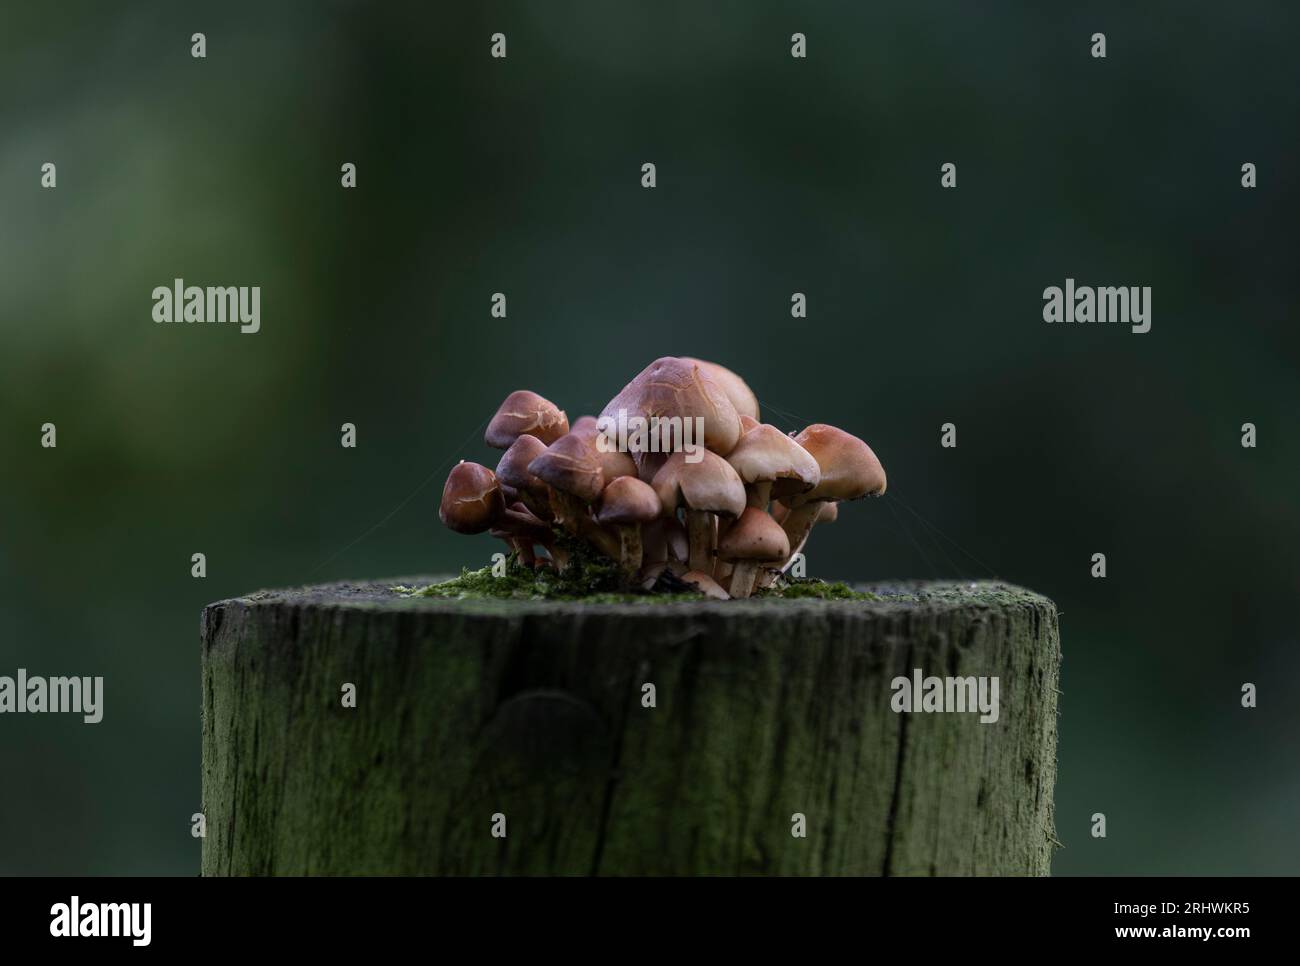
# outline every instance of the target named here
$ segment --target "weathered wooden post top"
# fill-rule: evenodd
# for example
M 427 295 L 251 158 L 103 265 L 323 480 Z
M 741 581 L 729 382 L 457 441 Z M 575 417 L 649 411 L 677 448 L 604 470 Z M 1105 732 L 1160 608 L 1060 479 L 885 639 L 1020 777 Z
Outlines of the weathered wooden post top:
M 211 604 L 202 615 L 204 874 L 827 874 L 874 875 L 1047 874 L 1052 853 L 1059 642 L 1056 608 L 1043 596 L 1002 583 L 913 583 L 870 587 L 853 599 L 674 600 L 658 596 L 631 602 L 403 597 L 393 586 L 431 583 L 418 578 L 264 592 Z

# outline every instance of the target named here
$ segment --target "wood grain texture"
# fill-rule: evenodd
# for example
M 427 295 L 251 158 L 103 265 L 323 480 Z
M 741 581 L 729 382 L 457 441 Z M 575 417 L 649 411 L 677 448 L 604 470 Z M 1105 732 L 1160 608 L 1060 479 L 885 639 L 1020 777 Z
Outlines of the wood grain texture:
M 400 598 L 387 588 L 432 580 L 409 577 L 371 584 L 342 584 L 268 592 L 211 604 L 202 614 L 204 874 L 1047 874 L 1054 842 L 1052 815 L 1060 647 L 1055 606 L 1046 598 L 1006 584 L 909 584 L 867 589 L 911 596 L 875 601 L 768 600 L 614 604 Z M 940 676 L 999 676 L 1000 720 L 986 725 L 971 713 L 899 714 L 890 709 L 891 680 L 915 669 Z M 358 689 L 355 710 L 340 704 L 345 681 Z M 506 815 L 506 838 L 490 835 L 493 813 Z M 795 812 L 806 815 L 807 837 L 790 834 Z M 642 685 L 656 688 L 657 707 L 642 707 Z

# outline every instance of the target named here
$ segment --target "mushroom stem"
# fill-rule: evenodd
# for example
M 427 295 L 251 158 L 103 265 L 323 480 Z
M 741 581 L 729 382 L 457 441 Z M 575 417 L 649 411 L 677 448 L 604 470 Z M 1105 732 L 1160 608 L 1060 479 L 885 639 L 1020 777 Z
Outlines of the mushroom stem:
M 788 562 L 805 544 L 812 529 L 816 522 L 821 511 L 822 501 L 811 501 L 789 511 L 783 522 L 782 526 L 789 540 L 789 544 L 792 549 L 790 557 L 783 564 Z
M 579 522 L 585 515 L 585 509 L 579 499 L 573 495 L 552 487 L 550 491 L 550 501 L 555 521 L 571 534 L 579 537 Z
M 821 511 L 824 501 L 811 501 L 790 510 L 782 522 L 782 526 L 788 538 L 791 549 L 791 554 L 774 569 L 764 572 L 758 582 L 759 587 L 764 588 L 772 585 L 778 576 L 790 563 L 795 555 L 801 551 Z
M 584 508 L 584 513 L 576 519 L 577 535 L 606 556 L 613 560 L 619 560 L 621 556 L 621 544 L 619 538 L 611 531 L 598 525 L 586 513 Z
M 684 563 L 689 559 L 689 544 L 685 528 L 674 516 L 671 520 L 665 521 L 663 528 L 668 559 Z
M 652 564 L 664 562 L 668 559 L 669 552 L 666 535 L 664 531 L 664 521 L 661 519 L 642 525 L 643 559 L 643 564 L 647 567 Z
M 554 513 L 556 523 L 573 536 L 590 544 L 606 556 L 615 560 L 619 559 L 621 550 L 619 540 L 610 532 L 600 527 L 592 520 L 586 507 L 578 497 L 552 487 L 550 491 L 551 503 Z M 570 561 L 557 559 L 562 569 L 567 569 Z
M 562 571 L 568 567 L 569 563 L 569 556 L 567 552 L 561 548 L 556 543 L 552 542 L 543 544 L 557 569 Z
M 729 588 L 730 595 L 734 598 L 745 598 L 751 595 L 758 572 L 758 562 L 754 560 L 745 559 L 736 561 L 731 576 Z
M 532 568 L 535 564 L 535 554 L 533 545 L 529 539 L 522 537 L 514 538 L 512 542 L 519 555 L 519 560 L 523 565 Z
M 493 534 L 499 538 L 507 546 L 508 550 L 512 553 L 518 554 L 522 562 L 522 552 L 520 548 L 519 542 L 515 537 L 507 535 L 502 535 L 498 532 Z
M 643 554 L 641 528 L 639 524 L 618 526 L 618 531 L 620 539 L 620 567 L 630 581 L 641 567 Z
M 585 504 L 576 496 L 551 487 L 551 502 L 556 522 L 572 535 L 591 544 L 607 557 L 616 560 L 620 558 L 620 542 L 614 534 L 597 525 L 592 519 Z
M 725 586 L 725 582 L 730 576 L 733 570 L 732 563 L 724 560 L 715 554 L 715 558 L 713 570 L 713 575 L 716 581 Z M 730 528 L 736 523 L 736 519 L 718 516 L 714 543 L 714 547 L 718 547 Z
M 553 517 L 553 511 L 551 503 L 542 495 L 525 490 L 521 490 L 519 495 L 522 503 L 536 516 L 544 522 L 550 521 Z
M 691 570 L 706 574 L 712 573 L 712 558 L 714 534 L 715 532 L 713 515 L 707 511 L 687 509 L 686 513 L 689 545 L 689 565 Z
M 811 530 L 810 526 L 805 533 L 803 538 L 797 546 L 792 546 L 790 556 L 786 561 L 780 563 L 778 570 L 784 570 L 793 557 L 801 553 L 808 540 Z
M 757 480 L 747 488 L 747 504 L 767 512 L 771 499 L 771 492 L 773 481 L 765 480 Z

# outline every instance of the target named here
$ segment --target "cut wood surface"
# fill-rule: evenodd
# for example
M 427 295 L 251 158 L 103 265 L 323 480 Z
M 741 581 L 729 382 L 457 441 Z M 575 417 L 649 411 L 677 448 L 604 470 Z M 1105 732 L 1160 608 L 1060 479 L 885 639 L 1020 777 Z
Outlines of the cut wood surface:
M 1040 595 L 1002 583 L 909 583 L 869 587 L 881 600 L 774 599 L 606 604 L 511 600 L 403 598 L 391 586 L 428 584 L 434 577 L 267 591 L 211 604 L 202 618 L 204 874 L 1048 874 L 1052 851 L 1059 640 L 1055 605 Z M 891 709 L 892 682 L 918 668 L 925 676 L 998 678 L 999 720 L 981 724 L 979 711 L 907 714 Z M 355 687 L 355 707 L 344 707 L 345 684 Z

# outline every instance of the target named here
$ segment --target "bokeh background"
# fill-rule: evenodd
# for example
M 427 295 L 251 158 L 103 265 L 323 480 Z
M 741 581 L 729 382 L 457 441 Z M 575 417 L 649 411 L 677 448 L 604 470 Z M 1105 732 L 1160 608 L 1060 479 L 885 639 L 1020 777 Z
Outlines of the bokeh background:
M 4 3 L 0 21 L 0 673 L 104 675 L 105 720 L 93 728 L 70 715 L 0 717 L 0 873 L 197 873 L 199 848 L 188 821 L 199 806 L 199 612 L 207 602 L 269 586 L 481 567 L 496 547 L 441 530 L 435 508 L 447 466 L 456 458 L 496 461 L 479 430 L 508 390 L 533 387 L 577 415 L 596 410 L 654 356 L 689 353 L 742 372 L 782 429 L 833 421 L 868 439 L 890 471 L 890 496 L 848 508 L 810 547 L 811 573 L 843 579 L 996 575 L 1049 594 L 1063 610 L 1057 874 L 1300 872 L 1300 642 L 1296 638 L 1300 350 L 1295 311 L 1300 17 L 1291 3 L 1080 4 L 652 2 L 648 3 Z M 150 290 L 179 276 L 194 284 L 262 286 L 262 331 L 152 323 Z M 1153 330 L 1043 324 L 1041 291 L 1065 280 L 1153 287 Z M 942 162 L 958 164 L 958 190 L 939 189 Z M 808 294 L 809 319 L 789 317 L 793 291 Z M 1108 59 L 1088 56 L 1090 34 L 1107 33 Z M 792 32 L 808 34 L 809 58 L 789 57 Z M 508 59 L 487 56 L 494 31 L 507 33 Z M 957 423 L 958 449 L 940 448 L 940 424 Z M 358 449 L 339 447 L 342 422 L 358 425 Z M 1242 162 L 1258 164 L 1259 188 L 1240 187 Z M 508 294 L 508 319 L 488 317 L 495 291 Z M 1259 686 L 1257 710 L 1239 707 L 1244 681 Z M 642 162 L 658 165 L 658 188 L 639 187 Z M 1107 813 L 1108 838 L 1090 838 L 1092 812 Z M 1109 577 L 1089 577 L 1092 553 L 1107 553 Z M 39 187 L 43 162 L 58 164 L 58 188 Z M 358 188 L 340 188 L 342 162 L 358 165 Z M 207 59 L 190 58 L 192 32 L 207 33 Z M 38 445 L 45 421 L 58 424 L 58 449 Z M 190 578 L 193 552 L 208 554 L 208 578 Z M 1240 447 L 1244 421 L 1258 425 L 1258 449 Z

